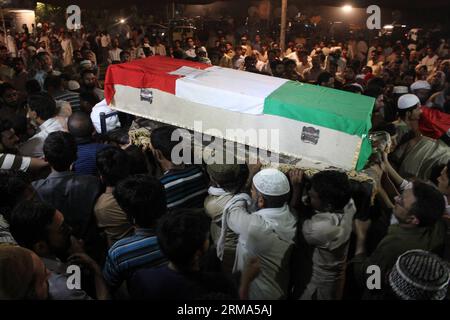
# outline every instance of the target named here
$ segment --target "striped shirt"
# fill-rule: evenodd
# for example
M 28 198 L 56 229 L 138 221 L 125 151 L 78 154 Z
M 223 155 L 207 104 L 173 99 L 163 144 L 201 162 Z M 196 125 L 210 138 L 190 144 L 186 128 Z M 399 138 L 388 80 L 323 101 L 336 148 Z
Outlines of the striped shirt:
M 60 100 L 65 101 L 70 103 L 73 112 L 81 110 L 80 109 L 80 97 L 79 93 L 69 91 L 65 90 L 54 95 L 54 99 L 56 100 Z
M 12 154 L 8 154 L 0 153 L 0 169 L 5 170 L 15 170 L 26 171 L 29 167 L 31 162 L 31 158 L 29 157 L 24 157 Z
M 96 175 L 97 171 L 96 164 L 96 156 L 98 151 L 106 147 L 108 145 L 96 143 L 88 143 L 84 144 L 77 144 L 77 159 L 73 165 L 73 171 L 78 175 Z
M 166 264 L 167 262 L 161 251 L 156 237 L 150 229 L 137 228 L 135 234 L 135 235 L 119 240 L 109 249 L 105 264 L 103 271 L 103 275 L 107 283 L 112 287 L 117 288 L 121 285 L 123 281 L 127 281 L 133 274 L 137 270 L 141 268 L 157 267 Z
M 203 202 L 207 195 L 208 183 L 208 179 L 200 166 L 191 166 L 181 170 L 173 170 L 166 172 L 160 181 L 164 186 L 166 192 L 167 206 L 169 209 L 180 208 L 203 208 Z

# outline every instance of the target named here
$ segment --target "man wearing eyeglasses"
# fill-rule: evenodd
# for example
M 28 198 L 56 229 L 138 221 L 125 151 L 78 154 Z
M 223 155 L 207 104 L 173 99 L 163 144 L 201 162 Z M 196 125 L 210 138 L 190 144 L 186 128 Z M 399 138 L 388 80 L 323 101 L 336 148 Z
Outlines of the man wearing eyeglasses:
M 369 225 L 357 219 L 355 221 L 355 231 L 357 238 L 357 244 L 355 254 L 353 261 L 354 273 L 358 282 L 364 287 L 367 283 L 367 279 L 370 274 L 367 270 L 371 266 L 378 266 L 381 272 L 381 281 L 384 281 L 386 273 L 391 270 L 399 256 L 403 253 L 409 250 L 418 249 L 429 251 L 442 256 L 444 247 L 444 242 L 446 234 L 446 227 L 441 218 L 445 210 L 445 201 L 440 192 L 433 186 L 421 181 L 415 181 L 405 188 L 401 195 L 395 198 L 395 205 L 393 209 L 393 214 L 398 221 L 398 224 L 392 224 L 389 228 L 387 234 L 380 242 L 374 251 L 368 256 L 366 253 L 365 242 Z M 382 282 L 381 286 L 381 290 L 366 290 L 363 298 L 374 298 L 374 294 L 377 295 L 383 292 L 386 283 Z

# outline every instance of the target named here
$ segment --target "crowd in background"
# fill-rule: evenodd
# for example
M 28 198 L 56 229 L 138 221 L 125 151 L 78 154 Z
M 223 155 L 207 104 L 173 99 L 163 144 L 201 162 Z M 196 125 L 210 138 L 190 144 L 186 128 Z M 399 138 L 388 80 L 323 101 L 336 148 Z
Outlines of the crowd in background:
M 203 43 L 194 36 L 168 44 L 162 37 L 148 35 L 144 27 L 130 28 L 130 33 L 114 35 L 101 31 L 54 29 L 45 24 L 42 28 L 25 28 L 18 34 L 0 33 L 0 167 L 0 299 L 11 299 L 413 299 L 445 299 L 448 295 L 450 244 L 450 151 L 450 56 L 448 39 L 428 39 L 416 41 L 349 37 L 345 43 L 299 38 L 289 42 L 284 53 L 276 40 L 262 34 L 251 38 L 218 32 Z M 309 177 L 299 168 L 286 173 L 257 165 L 226 164 L 200 165 L 179 165 L 172 162 L 171 155 L 177 142 L 171 141 L 172 126 L 151 127 L 151 147 L 143 148 L 131 144 L 128 131 L 146 121 L 121 113 L 107 118 L 105 131 L 101 129 L 100 113 L 112 113 L 105 101 L 102 85 L 108 65 L 143 59 L 153 55 L 166 56 L 292 80 L 374 97 L 375 102 L 372 117 L 372 139 L 374 151 L 366 169 L 373 179 L 375 198 L 368 206 L 360 201 L 347 174 L 337 170 L 326 170 Z M 68 265 L 81 265 L 81 288 L 68 288 Z M 374 265 L 381 269 L 381 289 L 369 290 L 367 268 Z

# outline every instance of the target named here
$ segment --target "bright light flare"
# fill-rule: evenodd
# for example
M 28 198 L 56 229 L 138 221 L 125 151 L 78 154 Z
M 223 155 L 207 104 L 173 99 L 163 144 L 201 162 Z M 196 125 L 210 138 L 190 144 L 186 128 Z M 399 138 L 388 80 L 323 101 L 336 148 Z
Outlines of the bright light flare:
M 344 5 L 342 8 L 343 12 L 346 13 L 350 13 L 353 9 L 354 8 L 350 5 Z

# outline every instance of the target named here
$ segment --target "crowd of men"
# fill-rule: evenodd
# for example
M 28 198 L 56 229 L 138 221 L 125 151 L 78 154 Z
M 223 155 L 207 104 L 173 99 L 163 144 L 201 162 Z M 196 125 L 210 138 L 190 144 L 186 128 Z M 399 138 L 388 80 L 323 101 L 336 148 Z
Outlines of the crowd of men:
M 316 300 L 363 299 L 399 299 L 440 300 L 448 298 L 450 243 L 450 133 L 450 63 L 449 40 L 431 39 L 416 42 L 353 38 L 344 43 L 317 41 L 302 38 L 289 42 L 285 53 L 271 37 L 257 35 L 254 39 L 219 33 L 204 44 L 194 37 L 168 45 L 161 38 L 148 36 L 143 28 L 137 27 L 125 36 L 112 36 L 105 32 L 71 32 L 49 28 L 45 23 L 43 28 L 27 30 L 15 35 L 0 33 L 0 150 L 0 299 L 293 299 Z M 365 169 L 373 179 L 374 200 L 365 207 L 358 200 L 348 175 L 338 170 L 325 170 L 308 177 L 300 168 L 284 173 L 277 169 L 241 164 L 180 165 L 172 162 L 172 152 L 177 142 L 170 139 L 176 127 L 164 126 L 151 129 L 151 147 L 143 148 L 131 144 L 127 131 L 141 120 L 124 114 L 107 118 L 105 131 L 100 126 L 100 112 L 111 113 L 104 99 L 102 83 L 108 65 L 142 59 L 152 55 L 161 55 L 334 88 L 375 98 L 372 120 L 374 153 Z M 81 268 L 81 286 L 70 286 L 74 264 Z M 379 270 L 379 279 L 370 277 Z

